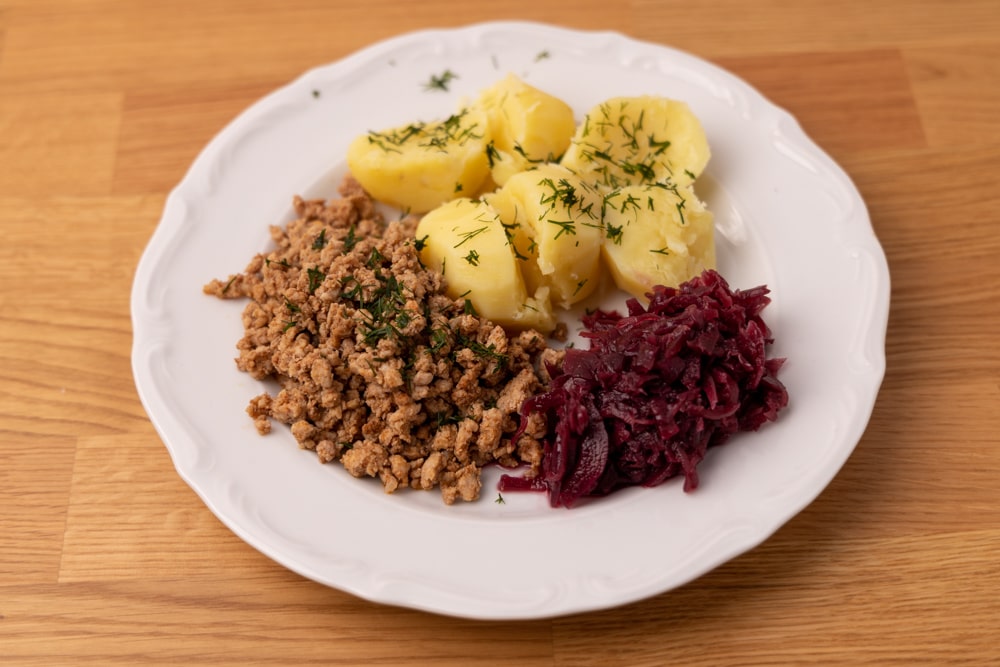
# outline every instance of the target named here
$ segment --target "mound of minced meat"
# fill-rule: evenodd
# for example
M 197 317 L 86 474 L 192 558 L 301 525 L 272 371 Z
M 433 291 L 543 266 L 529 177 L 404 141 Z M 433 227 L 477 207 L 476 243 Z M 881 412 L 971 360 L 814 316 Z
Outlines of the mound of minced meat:
M 548 348 L 544 337 L 535 330 L 513 334 L 479 316 L 467 301 L 445 297 L 443 277 L 420 266 L 414 232 L 417 220 L 410 217 L 387 222 L 358 183 L 348 177 L 340 188 L 340 198 L 325 200 L 294 199 L 295 221 L 271 228 L 274 250 L 254 257 L 243 272 L 205 285 L 205 293 L 228 299 L 250 299 L 243 312 L 244 335 L 238 343 L 237 367 L 255 378 L 276 380 L 281 390 L 252 398 L 247 410 L 262 435 L 270 431 L 272 419 L 288 425 L 300 446 L 315 451 L 322 462 L 338 461 L 355 477 L 378 477 L 389 494 L 402 487 L 440 490 L 445 503 L 476 500 L 480 496 L 482 467 L 493 463 L 539 470 L 547 424 L 544 413 L 533 413 L 522 426 L 519 410 L 526 399 L 549 388 L 548 368 L 558 367 L 563 352 Z

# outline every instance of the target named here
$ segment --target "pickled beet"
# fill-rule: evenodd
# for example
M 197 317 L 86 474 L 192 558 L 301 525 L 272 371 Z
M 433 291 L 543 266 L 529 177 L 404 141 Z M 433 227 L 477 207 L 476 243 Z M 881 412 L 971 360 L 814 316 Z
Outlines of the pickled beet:
M 788 402 L 788 391 L 776 376 L 785 359 L 767 357 L 767 348 L 774 340 L 760 313 L 771 301 L 765 286 L 733 291 L 721 275 L 711 269 L 675 288 L 656 286 L 648 296 L 648 307 L 633 299 L 626 301 L 627 315 L 599 310 L 584 317 L 583 337 L 589 340 L 589 349 L 568 349 L 560 367 L 550 369 L 554 377 L 550 390 L 526 400 L 521 410 L 522 424 L 531 413 L 544 412 L 551 428 L 543 442 L 544 454 L 538 476 L 528 479 L 506 474 L 500 480 L 500 491 L 545 490 L 552 506 L 574 507 L 582 498 L 604 496 L 625 487 L 657 485 L 683 474 L 685 492 L 694 491 L 699 483 L 697 467 L 710 447 L 721 445 L 739 431 L 754 431 L 775 418 Z

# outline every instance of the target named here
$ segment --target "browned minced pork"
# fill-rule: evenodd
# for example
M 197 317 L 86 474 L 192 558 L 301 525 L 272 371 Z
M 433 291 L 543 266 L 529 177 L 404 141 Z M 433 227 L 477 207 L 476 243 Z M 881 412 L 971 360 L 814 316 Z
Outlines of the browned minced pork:
M 301 447 L 315 451 L 322 462 L 339 461 L 355 477 L 378 477 L 389 494 L 400 488 L 440 489 L 445 503 L 476 500 L 480 496 L 482 467 L 494 462 L 508 467 L 527 463 L 536 472 L 542 455 L 539 440 L 547 428 L 543 417 L 534 417 L 517 443 L 510 440 L 520 424 L 518 412 L 525 399 L 547 388 L 546 362 L 558 363 L 561 352 L 547 347 L 545 338 L 535 330 L 511 334 L 471 311 L 465 301 L 446 297 L 442 274 L 426 270 L 420 263 L 414 235 L 417 219 L 409 216 L 387 223 L 357 182 L 347 177 L 340 189 L 341 198 L 328 200 L 293 199 L 297 219 L 285 226 L 271 228 L 275 250 L 254 257 L 243 273 L 205 285 L 205 293 L 223 298 L 250 298 L 243 314 L 244 336 L 238 343 L 237 367 L 258 379 L 276 379 L 282 389 L 275 395 L 263 394 L 252 399 L 247 409 L 261 435 L 270 431 L 272 419 L 288 425 Z

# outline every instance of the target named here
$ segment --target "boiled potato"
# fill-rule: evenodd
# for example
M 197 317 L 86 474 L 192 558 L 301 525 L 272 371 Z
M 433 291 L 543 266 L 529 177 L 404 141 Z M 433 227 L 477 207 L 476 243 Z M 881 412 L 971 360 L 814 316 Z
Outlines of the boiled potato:
M 453 298 L 467 298 L 478 314 L 500 325 L 514 329 L 536 329 L 544 333 L 552 331 L 556 324 L 549 301 L 547 290 L 541 289 L 529 295 L 505 231 L 495 210 L 483 201 L 459 198 L 434 209 L 423 217 L 417 227 L 416 236 L 421 245 L 420 258 L 425 267 L 441 271 L 445 275 L 447 294 Z
M 589 296 L 599 284 L 601 236 L 601 197 L 570 170 L 556 164 L 543 164 L 534 169 L 514 174 L 499 191 L 485 197 L 494 208 L 512 238 L 515 254 L 519 259 L 529 290 L 547 287 L 555 304 L 567 307 Z
M 711 156 L 701 124 L 684 102 L 654 96 L 616 97 L 592 108 L 578 127 L 568 104 L 509 74 L 444 121 L 412 124 L 359 136 L 348 149 L 348 168 L 375 199 L 423 215 L 416 232 L 423 264 L 444 274 L 449 297 L 467 299 L 478 314 L 510 329 L 535 329 L 548 334 L 555 329 L 554 306 L 568 308 L 593 294 L 606 270 L 619 288 L 641 299 L 657 284 L 675 286 L 715 266 L 713 217 L 691 188 Z
M 476 193 L 490 174 L 486 148 L 491 140 L 488 116 L 480 109 L 466 108 L 444 120 L 426 123 L 420 122 L 381 131 L 371 131 L 356 138 L 348 147 L 347 160 L 350 171 L 366 191 L 380 201 L 414 213 L 423 213 L 466 193 Z
M 526 83 L 511 73 L 491 87 L 483 91 L 473 105 L 488 114 L 492 142 L 488 156 L 493 180 L 496 185 L 503 185 L 513 174 L 523 171 L 540 162 L 555 161 L 565 152 L 576 129 L 573 111 L 565 102 Z
M 668 179 L 680 185 L 690 184 L 701 174 L 710 158 L 710 151 L 705 133 L 698 119 L 684 102 L 656 96 L 612 98 L 592 108 L 578 127 L 561 163 L 579 173 L 585 178 L 590 178 L 607 187 L 615 188 L 630 184 L 651 183 Z
M 626 186 L 607 194 L 604 220 L 605 236 L 602 246 L 602 257 L 617 286 L 630 294 L 643 300 L 654 285 L 676 286 L 710 268 L 716 268 L 713 217 L 690 187 L 680 187 L 667 184 Z

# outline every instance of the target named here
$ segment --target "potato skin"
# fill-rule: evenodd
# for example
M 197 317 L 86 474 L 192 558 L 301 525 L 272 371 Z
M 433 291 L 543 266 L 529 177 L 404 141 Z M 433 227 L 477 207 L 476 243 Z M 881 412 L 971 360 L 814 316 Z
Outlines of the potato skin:
M 382 131 L 371 131 L 355 138 L 348 148 L 347 159 L 349 170 L 366 191 L 379 201 L 413 213 L 424 213 L 465 193 L 476 193 L 489 176 L 489 163 L 486 148 L 491 139 L 487 115 L 480 109 L 465 108 L 445 120 L 426 123 L 414 123 Z
M 428 268 L 441 271 L 445 278 L 448 297 L 467 299 L 480 315 L 512 330 L 535 329 L 544 333 L 552 331 L 556 326 L 546 289 L 528 294 L 518 263 L 496 210 L 484 201 L 459 198 L 436 208 L 422 218 L 416 230 L 421 262 Z

